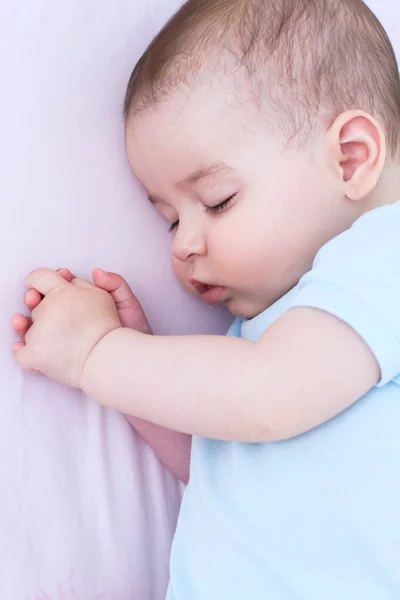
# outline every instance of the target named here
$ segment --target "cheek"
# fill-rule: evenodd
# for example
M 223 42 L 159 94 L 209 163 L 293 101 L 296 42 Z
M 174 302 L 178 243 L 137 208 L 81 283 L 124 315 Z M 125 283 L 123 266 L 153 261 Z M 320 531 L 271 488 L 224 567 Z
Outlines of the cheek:
M 177 278 L 183 287 L 189 292 L 193 293 L 193 288 L 188 281 L 188 277 L 187 266 L 182 262 L 177 260 L 173 257 L 172 259 L 174 271 Z
M 235 228 L 228 228 L 217 237 L 212 249 L 213 260 L 224 266 L 224 271 L 228 279 L 232 278 L 243 282 L 246 286 L 251 285 L 257 287 L 264 282 L 268 282 L 268 286 L 273 286 L 286 277 L 293 278 L 293 269 L 297 271 L 296 264 L 302 258 L 299 249 L 298 229 L 279 223 L 272 224 L 270 218 L 260 216 L 258 220 L 254 218 L 247 228 L 243 219 Z
M 182 262 L 177 260 L 173 257 L 172 258 L 173 267 L 175 274 L 180 281 L 184 279 L 185 270 L 185 266 Z

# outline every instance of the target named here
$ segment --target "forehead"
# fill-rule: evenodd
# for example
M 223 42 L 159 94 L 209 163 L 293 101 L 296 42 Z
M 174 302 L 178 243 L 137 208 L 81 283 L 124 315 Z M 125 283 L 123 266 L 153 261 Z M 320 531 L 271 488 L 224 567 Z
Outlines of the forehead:
M 149 178 L 153 179 L 162 175 L 178 182 L 186 175 L 214 166 L 216 173 L 223 162 L 231 164 L 238 149 L 242 147 L 261 126 L 250 108 L 237 103 L 224 86 L 216 87 L 209 85 L 190 93 L 175 95 L 163 102 L 129 119 L 126 126 L 126 144 L 128 160 L 137 177 L 146 185 Z

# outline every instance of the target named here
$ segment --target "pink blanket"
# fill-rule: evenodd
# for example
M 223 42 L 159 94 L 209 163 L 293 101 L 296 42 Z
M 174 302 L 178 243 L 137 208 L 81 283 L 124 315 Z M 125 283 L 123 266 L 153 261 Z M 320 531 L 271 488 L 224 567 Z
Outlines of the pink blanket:
M 121 107 L 126 83 L 135 61 L 161 23 L 177 5 L 179 0 L 87 0 L 0 2 L 1 77 L 0 116 L 0 186 L 2 213 L 0 221 L 1 290 L 0 341 L 0 600 L 162 600 L 168 579 L 168 556 L 183 487 L 161 466 L 155 456 L 122 416 L 103 409 L 86 397 L 37 376 L 25 376 L 19 372 L 10 351 L 12 339 L 9 320 L 15 310 L 22 309 L 23 279 L 28 270 L 44 263 L 52 267 L 68 266 L 81 276 L 88 276 L 95 265 L 124 274 L 143 303 L 155 332 L 224 332 L 230 322 L 227 316 L 199 305 L 176 286 L 170 266 L 168 229 L 152 209 L 128 169 L 124 155 Z
M 176 284 L 171 271 L 167 227 L 147 203 L 127 167 L 124 154 L 121 108 L 125 85 L 133 65 L 149 40 L 180 0 L 40 0 L 1 1 L 0 6 L 1 73 L 0 118 L 0 185 L 2 213 L 0 221 L 1 291 L 0 316 L 0 600 L 163 600 L 168 576 L 168 555 L 183 488 L 164 468 L 123 417 L 101 408 L 85 396 L 38 377 L 21 375 L 9 350 L 13 338 L 8 319 L 22 304 L 22 280 L 27 270 L 43 264 L 53 267 L 70 266 L 79 276 L 88 276 L 95 265 L 124 274 L 141 300 L 156 333 L 225 332 L 231 318 L 191 300 Z M 397 0 L 369 0 L 396 43 L 400 29 L 400 8 Z

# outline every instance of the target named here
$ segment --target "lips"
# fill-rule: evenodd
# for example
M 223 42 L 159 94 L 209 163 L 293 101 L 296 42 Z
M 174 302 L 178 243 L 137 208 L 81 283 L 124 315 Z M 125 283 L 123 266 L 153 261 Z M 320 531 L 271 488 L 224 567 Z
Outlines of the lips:
M 215 286 L 202 283 L 194 279 L 190 279 L 189 281 L 196 291 L 201 295 L 204 302 L 211 305 L 216 305 L 222 303 L 226 294 L 226 288 L 219 286 Z
M 214 286 L 204 284 L 194 279 L 190 279 L 189 281 L 192 286 L 194 287 L 196 291 L 202 295 L 204 293 Z

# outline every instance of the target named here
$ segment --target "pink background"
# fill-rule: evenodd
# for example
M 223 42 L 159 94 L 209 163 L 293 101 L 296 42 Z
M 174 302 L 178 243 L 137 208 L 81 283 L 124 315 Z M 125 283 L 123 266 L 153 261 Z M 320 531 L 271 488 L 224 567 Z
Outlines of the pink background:
M 0 600 L 162 600 L 168 576 L 168 553 L 182 489 L 162 467 L 152 453 L 119 415 L 102 409 L 86 397 L 44 379 L 20 374 L 9 349 L 13 339 L 8 321 L 15 310 L 22 309 L 23 279 L 27 271 L 39 265 L 71 267 L 79 276 L 88 276 L 95 265 L 123 273 L 142 301 L 156 333 L 225 332 L 231 319 L 226 313 L 203 306 L 191 298 L 175 283 L 170 263 L 170 238 L 165 224 L 145 200 L 142 191 L 128 170 L 124 154 L 121 108 L 127 78 L 141 51 L 179 3 L 175 0 L 19 0 L 2 0 L 0 7 L 0 69 L 2 81 L 0 101 L 0 190 L 1 194 L 0 247 L 2 281 L 0 307 Z M 400 7 L 397 0 L 370 0 L 369 4 L 381 18 L 396 46 L 400 47 Z

